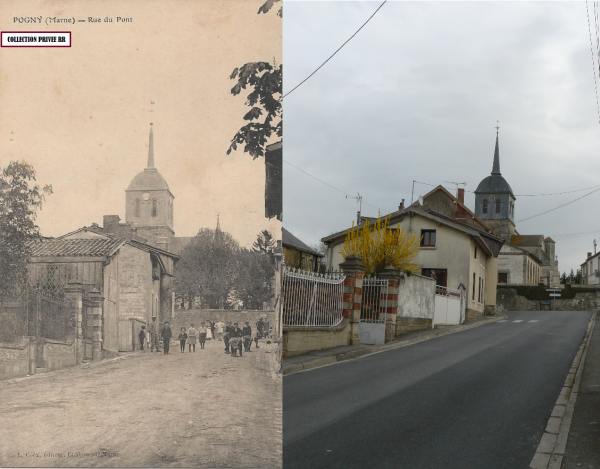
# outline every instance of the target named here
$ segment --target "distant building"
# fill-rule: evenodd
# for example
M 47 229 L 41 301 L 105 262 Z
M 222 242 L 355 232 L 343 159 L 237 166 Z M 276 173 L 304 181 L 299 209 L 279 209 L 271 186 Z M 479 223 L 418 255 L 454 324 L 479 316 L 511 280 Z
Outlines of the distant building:
M 498 283 L 519 284 L 534 284 L 543 283 L 547 285 L 559 285 L 558 261 L 555 251 L 555 243 L 550 237 L 546 238 L 542 235 L 520 235 L 516 228 L 514 219 L 516 198 L 510 186 L 501 174 L 500 169 L 499 142 L 497 133 L 492 171 L 490 175 L 482 180 L 475 191 L 475 214 L 493 228 L 494 232 L 506 242 L 498 258 Z
M 592 255 L 589 251 L 585 262 L 581 264 L 582 284 L 591 285 L 600 285 L 600 253 L 596 253 Z
M 325 256 L 313 249 L 297 238 L 286 229 L 282 227 L 282 244 L 285 264 L 289 267 L 318 272 L 320 261 Z

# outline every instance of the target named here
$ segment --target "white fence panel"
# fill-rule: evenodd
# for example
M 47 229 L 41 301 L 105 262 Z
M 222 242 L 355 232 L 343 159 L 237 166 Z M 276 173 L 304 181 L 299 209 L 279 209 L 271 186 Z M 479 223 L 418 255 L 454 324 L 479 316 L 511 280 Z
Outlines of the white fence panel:
M 437 286 L 436 289 L 434 318 L 433 325 L 456 325 L 461 324 L 462 319 L 464 316 L 464 309 L 466 304 L 465 297 L 465 292 L 462 290 L 455 290 L 444 287 Z

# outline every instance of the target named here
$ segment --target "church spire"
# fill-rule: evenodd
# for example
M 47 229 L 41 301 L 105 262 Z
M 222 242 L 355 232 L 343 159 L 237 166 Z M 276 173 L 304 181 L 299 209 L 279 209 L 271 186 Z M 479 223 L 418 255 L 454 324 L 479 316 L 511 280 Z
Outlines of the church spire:
M 499 122 L 497 120 L 497 126 L 495 127 L 497 131 L 497 135 L 496 140 L 494 157 L 493 168 L 491 174 L 494 175 L 501 175 L 500 169 L 499 154 L 499 147 L 498 134 L 499 128 L 498 124 Z
M 154 160 L 153 139 L 153 122 L 150 124 L 151 128 L 150 127 L 149 143 L 148 164 L 147 169 L 154 169 Z
M 221 231 L 220 228 L 220 224 L 219 213 L 217 216 L 217 221 L 216 230 L 214 231 L 219 232 Z

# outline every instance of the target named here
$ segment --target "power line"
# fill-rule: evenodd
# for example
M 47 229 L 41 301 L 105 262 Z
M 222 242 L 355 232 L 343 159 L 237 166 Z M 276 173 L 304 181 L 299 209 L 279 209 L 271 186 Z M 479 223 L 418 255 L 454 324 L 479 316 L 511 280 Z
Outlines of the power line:
M 583 236 L 600 232 L 600 230 L 594 230 L 594 231 L 575 233 L 566 234 L 560 235 L 553 235 L 554 237 L 558 239 L 562 239 L 573 238 Z
M 309 79 L 319 70 L 332 58 L 363 28 L 375 15 L 382 7 L 388 0 L 384 0 L 383 2 L 367 20 L 351 37 L 347 40 L 322 64 L 306 78 L 297 85 L 291 90 L 282 97 L 285 98 Z
M 587 0 L 586 1 L 586 9 L 588 24 L 588 29 L 589 33 L 592 61 L 593 74 L 594 78 L 595 91 L 597 107 L 599 123 L 600 125 L 600 106 L 598 98 L 598 91 L 595 70 L 596 68 L 594 56 L 593 45 L 591 30 L 588 5 Z M 597 17 L 595 18 L 596 36 L 598 42 L 598 22 Z M 600 78 L 600 56 L 599 58 L 599 80 Z M 594 8 L 596 11 L 596 6 L 594 3 Z
M 353 196 L 333 186 L 309 173 L 294 165 L 284 159 L 283 161 L 289 165 L 310 177 L 327 186 L 341 193 L 350 198 L 355 198 L 355 196 Z M 370 206 L 379 210 L 380 208 L 368 203 L 361 199 L 363 204 L 369 205 Z
M 598 188 L 593 191 L 578 198 L 566 203 L 559 206 L 546 211 L 526 218 L 518 221 L 514 223 L 520 223 L 546 214 L 564 207 L 584 198 L 596 192 L 600 191 L 600 188 Z
M 597 188 L 600 188 L 600 184 L 595 186 L 569 191 L 555 193 L 535 194 L 516 194 L 515 197 L 528 197 L 547 196 L 560 195 L 578 192 L 584 191 Z M 437 187 L 437 185 L 433 184 L 426 183 L 418 181 L 414 181 L 420 184 L 426 185 L 428 186 Z M 474 191 L 465 190 L 465 192 L 474 193 Z

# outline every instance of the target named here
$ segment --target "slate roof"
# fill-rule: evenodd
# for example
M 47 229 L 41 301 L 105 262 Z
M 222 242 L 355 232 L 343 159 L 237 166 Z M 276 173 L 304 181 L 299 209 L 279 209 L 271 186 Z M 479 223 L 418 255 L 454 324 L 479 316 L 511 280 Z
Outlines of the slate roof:
M 321 258 L 325 256 L 311 248 L 293 235 L 286 229 L 282 227 L 282 245 L 295 248 L 301 251 L 317 256 Z
M 510 193 L 514 197 L 513 191 L 510 186 L 507 182 L 502 175 L 496 174 L 485 177 L 480 183 L 474 193 L 487 193 L 491 194 L 506 193 Z
M 31 252 L 33 257 L 75 257 L 79 256 L 86 257 L 103 257 L 112 255 L 115 252 L 126 242 L 120 239 L 102 239 L 96 238 L 94 239 L 46 239 L 36 242 L 31 245 Z
M 161 174 L 154 168 L 146 168 L 134 177 L 126 191 L 147 190 L 169 190 L 169 186 Z

